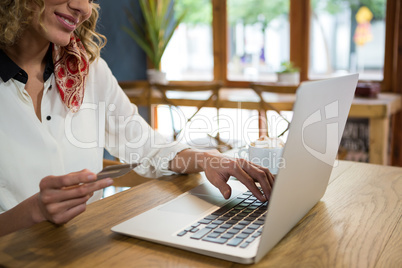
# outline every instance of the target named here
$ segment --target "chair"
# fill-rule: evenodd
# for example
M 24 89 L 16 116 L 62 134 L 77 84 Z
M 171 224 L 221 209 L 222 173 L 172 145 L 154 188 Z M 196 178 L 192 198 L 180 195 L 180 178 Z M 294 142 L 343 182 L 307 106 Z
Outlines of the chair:
M 280 117 L 288 123 L 287 128 L 281 133 L 276 136 L 280 137 L 288 130 L 290 122 L 286 118 L 281 115 L 279 111 L 268 102 L 264 101 L 262 94 L 265 92 L 275 93 L 282 94 L 295 94 L 298 87 L 298 85 L 283 85 L 276 83 L 260 83 L 254 82 L 250 84 L 250 86 L 260 98 L 260 105 L 259 114 L 260 118 L 259 123 L 259 136 L 268 135 L 267 111 L 272 110 L 276 112 Z
M 219 81 L 213 81 L 211 82 L 177 83 L 170 83 L 166 85 L 162 84 L 155 84 L 151 85 L 152 88 L 157 90 L 161 93 L 163 102 L 168 105 L 171 114 L 170 116 L 172 121 L 173 137 L 175 141 L 178 136 L 183 130 L 185 126 L 178 130 L 175 129 L 174 124 L 174 120 L 172 112 L 172 106 L 177 107 L 180 105 L 173 99 L 167 97 L 169 91 L 182 92 L 198 92 L 209 91 L 211 92 L 210 96 L 206 99 L 200 100 L 200 104 L 196 106 L 196 110 L 191 116 L 186 119 L 186 124 L 190 122 L 204 106 L 211 106 L 216 108 L 217 112 L 217 117 L 218 129 L 216 137 L 209 136 L 216 140 L 218 144 L 218 150 L 223 150 L 224 146 L 231 150 L 231 146 L 225 143 L 220 139 L 219 134 L 219 109 L 220 105 L 219 96 L 219 90 L 222 86 L 222 83 Z

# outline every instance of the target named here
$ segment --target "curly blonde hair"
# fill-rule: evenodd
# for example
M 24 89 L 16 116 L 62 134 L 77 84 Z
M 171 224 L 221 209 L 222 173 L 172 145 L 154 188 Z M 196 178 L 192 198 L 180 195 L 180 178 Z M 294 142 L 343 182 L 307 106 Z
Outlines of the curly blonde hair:
M 45 9 L 44 0 L 0 0 L 0 48 L 4 48 L 15 44 L 21 36 L 22 32 L 30 23 L 33 17 L 33 12 L 31 4 L 33 3 L 40 7 L 39 17 L 41 17 Z M 92 13 L 88 20 L 84 22 L 75 30 L 75 34 L 80 38 L 88 54 L 90 63 L 100 56 L 100 51 L 105 45 L 107 40 L 105 36 L 97 32 L 96 31 L 96 25 L 99 15 L 99 5 L 95 3 L 92 3 Z

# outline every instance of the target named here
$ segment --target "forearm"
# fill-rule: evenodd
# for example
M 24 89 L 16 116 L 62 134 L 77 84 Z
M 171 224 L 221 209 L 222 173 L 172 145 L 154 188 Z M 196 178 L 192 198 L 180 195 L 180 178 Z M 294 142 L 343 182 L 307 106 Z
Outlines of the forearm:
M 1 214 L 0 215 L 0 236 L 8 234 L 21 229 L 29 227 L 41 221 L 38 216 L 33 216 L 38 209 L 35 202 L 37 197 L 38 196 L 34 195 L 19 204 L 13 208 Z

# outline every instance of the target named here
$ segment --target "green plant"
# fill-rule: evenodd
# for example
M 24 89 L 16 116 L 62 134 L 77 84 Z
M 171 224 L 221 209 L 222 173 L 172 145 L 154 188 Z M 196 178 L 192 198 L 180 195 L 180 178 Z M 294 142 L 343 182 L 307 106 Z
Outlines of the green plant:
M 294 66 L 293 62 L 289 61 L 285 61 L 287 62 L 282 62 L 281 65 L 281 70 L 277 73 L 292 73 L 299 72 L 299 68 L 295 66 Z
M 142 20 L 137 18 L 134 14 L 138 14 L 135 2 L 131 2 L 131 10 L 126 10 L 127 16 L 132 27 L 131 29 L 123 25 L 123 30 L 142 48 L 151 61 L 154 68 L 160 71 L 160 61 L 169 41 L 173 35 L 175 30 L 183 19 L 185 15 L 185 11 L 175 16 L 174 3 L 172 0 L 139 0 L 140 9 L 143 16 Z

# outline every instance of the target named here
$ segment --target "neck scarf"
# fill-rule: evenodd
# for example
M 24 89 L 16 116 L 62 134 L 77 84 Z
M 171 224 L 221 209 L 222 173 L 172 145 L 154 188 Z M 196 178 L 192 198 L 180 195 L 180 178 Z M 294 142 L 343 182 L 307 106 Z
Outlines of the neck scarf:
M 80 39 L 72 33 L 69 45 L 62 47 L 55 45 L 53 47 L 53 55 L 54 69 L 56 84 L 62 99 L 66 106 L 74 113 L 78 111 L 83 101 L 86 77 L 88 76 L 89 62 L 88 57 L 85 49 Z

